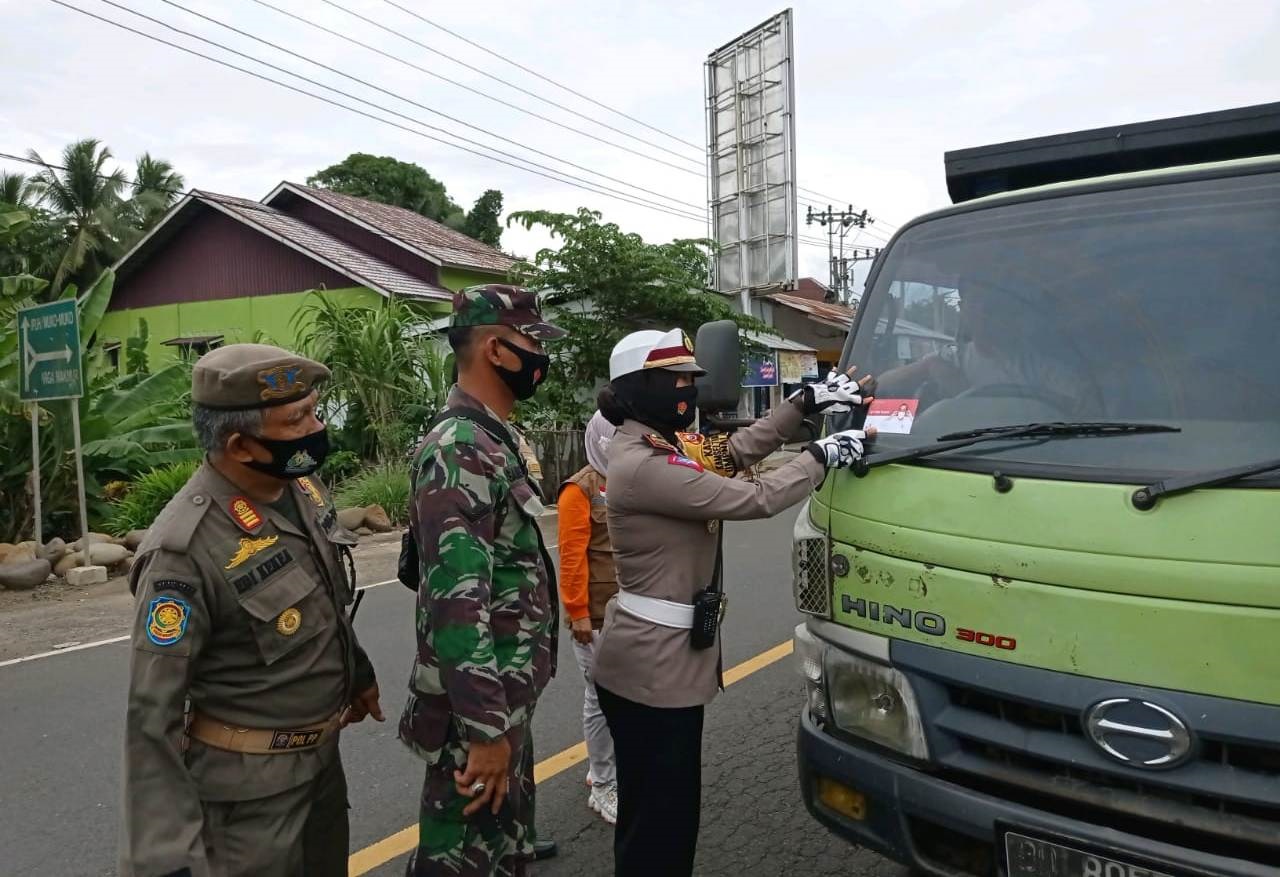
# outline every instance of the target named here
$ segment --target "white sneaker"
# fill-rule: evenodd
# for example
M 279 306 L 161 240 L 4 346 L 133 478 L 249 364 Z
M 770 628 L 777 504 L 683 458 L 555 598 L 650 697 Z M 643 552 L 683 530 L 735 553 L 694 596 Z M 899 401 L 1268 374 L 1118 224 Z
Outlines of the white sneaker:
M 591 790 L 588 801 L 590 809 L 600 814 L 603 819 L 610 825 L 616 824 L 618 809 L 618 795 L 616 783 L 594 785 Z

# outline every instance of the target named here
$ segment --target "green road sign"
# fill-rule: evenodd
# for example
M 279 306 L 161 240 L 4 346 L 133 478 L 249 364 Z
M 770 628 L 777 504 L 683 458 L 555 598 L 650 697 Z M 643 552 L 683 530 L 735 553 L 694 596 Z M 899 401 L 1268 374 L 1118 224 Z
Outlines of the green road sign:
M 36 401 L 80 397 L 83 391 L 77 304 L 73 298 L 19 310 L 17 314 L 20 360 L 20 399 Z

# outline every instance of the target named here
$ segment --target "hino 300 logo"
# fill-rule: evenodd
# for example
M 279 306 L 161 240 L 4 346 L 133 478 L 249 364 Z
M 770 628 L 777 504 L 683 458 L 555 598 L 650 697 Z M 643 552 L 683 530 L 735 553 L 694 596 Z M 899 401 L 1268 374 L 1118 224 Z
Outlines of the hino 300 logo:
M 867 600 L 862 598 L 854 599 L 848 595 L 841 595 L 841 607 L 843 612 L 856 615 L 862 618 L 887 624 L 897 624 L 906 629 L 915 629 L 921 633 L 936 636 L 944 636 L 947 630 L 947 623 L 945 618 L 939 614 L 902 608 Z

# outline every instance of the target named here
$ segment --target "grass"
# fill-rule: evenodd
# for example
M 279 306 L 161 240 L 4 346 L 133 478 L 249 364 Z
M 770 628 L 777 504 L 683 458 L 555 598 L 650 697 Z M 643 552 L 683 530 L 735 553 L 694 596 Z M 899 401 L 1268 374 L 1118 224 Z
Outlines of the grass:
M 149 528 L 168 502 L 187 482 L 199 466 L 199 461 L 188 461 L 152 469 L 135 480 L 124 495 L 111 505 L 111 512 L 106 523 L 106 529 L 114 535 L 123 536 L 131 530 Z
M 339 508 L 366 507 L 375 503 L 384 509 L 393 524 L 402 525 L 407 523 L 410 494 L 409 472 L 407 465 L 383 464 L 363 471 L 340 484 L 335 493 L 335 502 Z

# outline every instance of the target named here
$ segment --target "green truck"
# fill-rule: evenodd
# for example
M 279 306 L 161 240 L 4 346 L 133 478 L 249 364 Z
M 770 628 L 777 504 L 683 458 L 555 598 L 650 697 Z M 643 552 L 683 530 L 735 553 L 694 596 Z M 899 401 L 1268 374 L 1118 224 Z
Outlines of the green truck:
M 901 228 L 873 266 L 842 361 L 878 376 L 877 398 L 864 417 L 880 431 L 861 469 L 831 476 L 801 512 L 794 533 L 795 597 L 804 620 L 793 639 L 807 694 L 798 731 L 798 764 L 805 805 L 831 831 L 926 874 L 1055 877 L 1280 874 L 1280 168 L 1280 103 L 952 152 L 945 156 L 952 206 L 920 217 Z

